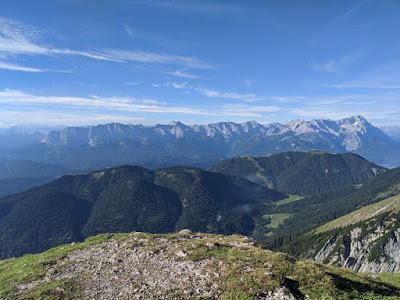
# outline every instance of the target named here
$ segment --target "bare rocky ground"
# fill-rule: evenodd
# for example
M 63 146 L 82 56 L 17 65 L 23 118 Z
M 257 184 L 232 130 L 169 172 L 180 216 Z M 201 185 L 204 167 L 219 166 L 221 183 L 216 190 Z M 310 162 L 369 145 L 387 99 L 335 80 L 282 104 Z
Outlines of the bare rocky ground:
M 137 232 L 116 234 L 104 234 L 88 238 L 84 243 L 74 243 L 53 248 L 40 254 L 28 255 L 15 259 L 0 261 L 0 300 L 29 299 L 178 299 L 266 299 L 270 300 L 321 299 L 400 299 L 400 276 L 391 275 L 387 281 L 382 280 L 385 276 L 368 275 L 302 260 L 297 260 L 292 257 L 260 248 L 249 238 L 237 235 L 228 236 L 198 233 L 184 230 L 178 233 L 168 234 L 150 234 Z
M 42 279 L 26 284 L 17 284 L 19 295 L 27 294 L 30 290 L 43 283 L 48 282 L 66 281 L 71 282 L 80 287 L 82 297 L 89 299 L 182 299 L 195 298 L 218 299 L 223 292 L 221 288 L 231 266 L 213 257 L 209 258 L 204 257 L 203 250 L 193 253 L 196 248 L 204 248 L 208 251 L 218 251 L 221 245 L 243 249 L 253 247 L 253 241 L 241 236 L 220 237 L 215 242 L 215 236 L 211 239 L 209 235 L 193 234 L 189 231 L 185 230 L 172 238 L 152 236 L 136 232 L 131 234 L 125 239 L 121 241 L 112 238 L 106 242 L 99 244 L 92 245 L 84 249 L 73 251 L 63 258 L 47 267 L 46 274 Z M 296 299 L 288 288 L 280 286 L 273 291 L 263 291 L 259 293 L 259 299 Z M 254 271 L 251 266 L 244 264 L 242 274 Z M 53 293 L 63 298 L 64 289 L 58 288 Z M 265 266 L 265 275 L 270 275 L 270 265 Z

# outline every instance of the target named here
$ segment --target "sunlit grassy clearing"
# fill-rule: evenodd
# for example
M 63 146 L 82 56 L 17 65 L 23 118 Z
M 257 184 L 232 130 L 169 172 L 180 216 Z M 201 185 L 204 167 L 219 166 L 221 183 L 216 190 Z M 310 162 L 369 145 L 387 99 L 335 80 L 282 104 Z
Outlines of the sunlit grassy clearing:
M 300 200 L 304 198 L 303 196 L 294 195 L 290 194 L 288 194 L 289 197 L 278 201 L 274 203 L 278 206 L 293 202 Z
M 291 215 L 289 214 L 282 213 L 278 213 L 276 214 L 264 215 L 263 218 L 268 219 L 270 219 L 270 223 L 266 225 L 264 225 L 268 228 L 278 228 L 281 223 L 285 220 L 291 217 Z

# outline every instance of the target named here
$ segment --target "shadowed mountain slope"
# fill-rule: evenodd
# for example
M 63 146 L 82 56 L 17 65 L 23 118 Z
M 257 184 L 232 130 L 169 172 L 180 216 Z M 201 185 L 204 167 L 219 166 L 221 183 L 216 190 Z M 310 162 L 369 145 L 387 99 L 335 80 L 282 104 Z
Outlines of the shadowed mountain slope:
M 17 256 L 27 253 L 39 252 L 59 244 L 82 240 L 86 237 L 106 232 L 128 232 L 133 230 L 160 233 L 172 232 L 184 228 L 189 228 L 197 231 L 210 232 L 251 234 L 255 227 L 254 215 L 268 209 L 274 201 L 283 199 L 287 196 L 238 177 L 212 173 L 191 167 L 178 167 L 162 169 L 154 171 L 139 167 L 122 166 L 121 167 L 97 171 L 87 175 L 68 175 L 48 184 L 21 193 L 0 198 L 0 257 Z
M 289 215 L 279 227 L 272 229 L 272 237 L 259 237 L 260 241 L 267 247 L 271 249 L 278 249 L 296 255 L 302 253 L 302 246 L 301 238 L 312 229 L 362 208 L 400 194 L 400 168 L 394 168 L 367 180 L 360 184 L 350 185 L 331 191 L 307 197 L 303 199 L 276 207 L 275 214 L 279 213 Z
M 299 195 L 309 195 L 329 191 L 350 184 L 360 183 L 369 178 L 386 171 L 386 169 L 375 164 L 370 163 L 363 158 L 357 155 L 349 153 L 341 154 L 334 154 L 321 151 L 311 151 L 307 152 L 287 152 L 269 156 L 245 156 L 228 159 L 221 162 L 208 169 L 213 172 L 240 176 L 254 182 L 280 191 L 285 193 Z

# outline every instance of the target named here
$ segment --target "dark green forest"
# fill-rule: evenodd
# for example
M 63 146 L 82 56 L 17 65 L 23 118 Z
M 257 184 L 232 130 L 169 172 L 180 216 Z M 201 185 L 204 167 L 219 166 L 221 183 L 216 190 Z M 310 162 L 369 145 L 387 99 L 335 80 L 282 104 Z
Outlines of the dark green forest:
M 360 183 L 369 178 L 386 171 L 386 168 L 377 165 L 369 162 L 360 156 L 351 153 L 337 154 L 314 150 L 307 152 L 287 152 L 269 156 L 242 156 L 225 160 L 211 167 L 209 171 L 220 173 L 240 176 L 249 180 L 287 194 L 302 195 L 310 195 L 317 194 L 339 188 L 347 185 Z
M 26 253 L 40 252 L 57 245 L 78 241 L 100 233 L 141 231 L 153 233 L 166 233 L 188 228 L 194 231 L 231 234 L 236 233 L 250 235 L 256 226 L 254 218 L 257 214 L 269 212 L 273 206 L 273 202 L 284 199 L 286 195 L 235 176 L 211 173 L 194 167 L 179 167 L 167 168 L 154 171 L 139 167 L 124 166 L 99 171 L 86 175 L 66 175 L 55 181 L 19 194 L 0 197 L 0 257 L 19 256 Z
M 286 251 L 296 255 L 296 250 L 289 250 L 297 248 L 287 245 L 298 245 L 303 243 L 304 234 L 309 232 L 316 227 L 366 206 L 380 201 L 396 195 L 400 194 L 400 168 L 395 168 L 365 181 L 361 184 L 355 185 L 350 185 L 328 192 L 307 197 L 301 200 L 276 207 L 275 213 L 283 212 L 292 214 L 292 217 L 287 219 L 281 226 L 273 231 L 272 237 L 259 236 L 259 241 L 265 247 L 270 249 Z M 307 236 L 306 241 L 310 242 Z

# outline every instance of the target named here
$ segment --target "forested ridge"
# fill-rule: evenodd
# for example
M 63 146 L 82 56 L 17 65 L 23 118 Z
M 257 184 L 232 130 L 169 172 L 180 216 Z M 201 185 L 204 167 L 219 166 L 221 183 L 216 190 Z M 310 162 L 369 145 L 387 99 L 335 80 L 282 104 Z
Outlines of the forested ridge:
M 386 168 L 377 165 L 369 162 L 360 156 L 351 153 L 337 154 L 314 150 L 307 152 L 286 152 L 268 156 L 242 156 L 225 160 L 211 167 L 209 171 L 240 176 L 254 182 L 277 190 L 287 194 L 304 195 L 312 195 L 332 190 L 350 184 L 360 183 L 369 178 L 386 171 Z
M 284 199 L 286 195 L 238 177 L 212 173 L 193 167 L 180 167 L 168 168 L 152 171 L 141 167 L 124 166 L 102 170 L 85 175 L 66 175 L 55 181 L 19 194 L 0 197 L 0 257 L 17 256 L 27 253 L 39 252 L 60 244 L 80 241 L 89 236 L 107 232 L 129 232 L 134 230 L 155 233 L 165 233 L 187 228 L 195 231 L 230 234 L 234 233 L 251 234 L 255 227 L 254 215 L 270 211 L 274 201 Z
M 284 212 L 292 215 L 273 231 L 272 237 L 261 237 L 260 242 L 266 247 L 272 249 L 296 253 L 295 247 L 287 246 L 303 239 L 303 236 L 318 226 L 330 221 L 338 218 L 368 205 L 375 203 L 396 195 L 400 194 L 400 168 L 395 168 L 365 181 L 361 184 L 354 185 L 350 185 L 328 192 L 307 197 L 301 200 L 276 207 L 275 213 Z

